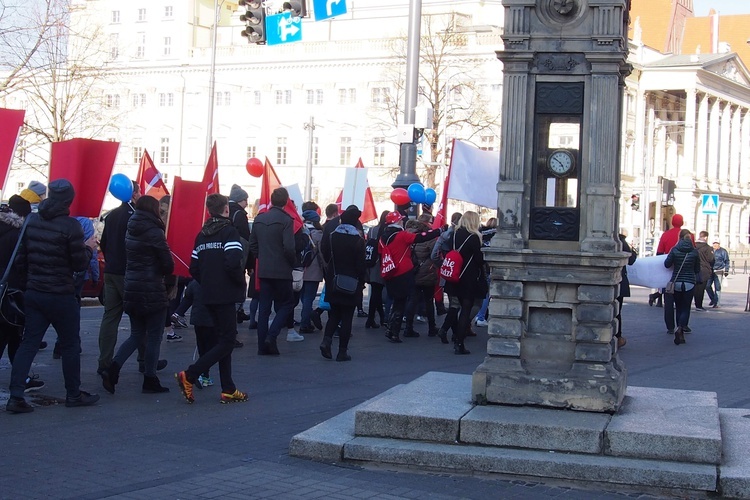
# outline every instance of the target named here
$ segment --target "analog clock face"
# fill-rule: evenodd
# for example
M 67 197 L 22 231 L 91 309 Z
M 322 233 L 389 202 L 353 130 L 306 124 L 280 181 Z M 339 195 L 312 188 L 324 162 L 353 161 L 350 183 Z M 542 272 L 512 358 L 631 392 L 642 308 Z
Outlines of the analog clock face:
M 571 173 L 574 166 L 574 158 L 573 154 L 565 150 L 558 150 L 551 153 L 548 160 L 548 167 L 552 174 L 562 177 Z

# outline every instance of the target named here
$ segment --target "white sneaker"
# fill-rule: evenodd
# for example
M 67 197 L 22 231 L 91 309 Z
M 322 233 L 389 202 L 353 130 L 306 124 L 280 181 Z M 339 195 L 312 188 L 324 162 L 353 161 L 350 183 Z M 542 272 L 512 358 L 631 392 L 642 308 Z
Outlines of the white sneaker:
M 425 317 L 417 315 L 415 318 L 416 321 L 424 323 L 427 321 Z
M 475 325 L 479 327 L 486 327 L 488 326 L 488 322 L 485 320 L 476 320 Z
M 288 342 L 297 342 L 304 341 L 305 337 L 299 334 L 296 331 L 292 330 L 287 333 L 286 340 Z

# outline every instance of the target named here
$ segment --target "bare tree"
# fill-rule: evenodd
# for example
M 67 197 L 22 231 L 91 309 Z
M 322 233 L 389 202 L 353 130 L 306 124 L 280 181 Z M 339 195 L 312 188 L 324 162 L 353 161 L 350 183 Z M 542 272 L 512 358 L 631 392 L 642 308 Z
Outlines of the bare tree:
M 488 61 L 488 54 L 472 53 L 467 49 L 469 34 L 460 28 L 461 15 L 454 13 L 448 14 L 424 16 L 420 45 L 419 86 L 419 97 L 422 103 L 433 108 L 434 129 L 424 131 L 430 150 L 432 162 L 422 163 L 421 177 L 424 186 L 435 187 L 439 164 L 445 162 L 447 137 L 452 135 L 468 141 L 483 135 L 497 135 L 499 130 L 500 113 L 489 112 L 488 99 L 477 82 L 483 79 L 483 67 Z M 386 70 L 385 76 L 395 93 L 386 97 L 374 106 L 374 114 L 379 117 L 380 125 L 383 129 L 391 129 L 402 121 L 405 79 L 406 37 L 394 40 L 393 48 L 397 62 Z M 389 174 L 395 175 L 399 166 L 393 166 Z

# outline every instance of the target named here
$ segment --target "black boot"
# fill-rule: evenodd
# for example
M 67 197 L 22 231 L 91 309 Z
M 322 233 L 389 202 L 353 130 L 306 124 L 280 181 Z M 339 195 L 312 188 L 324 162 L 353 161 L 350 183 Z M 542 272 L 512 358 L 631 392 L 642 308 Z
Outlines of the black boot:
M 409 338 L 415 338 L 420 336 L 420 333 L 414 330 L 412 326 L 408 325 L 407 325 L 404 332 L 403 336 Z
M 372 328 L 379 328 L 380 326 L 380 324 L 379 324 L 373 320 L 368 319 L 365 324 L 365 328 L 367 329 Z
M 444 344 L 448 344 L 449 342 L 447 336 L 447 331 L 441 327 L 438 331 L 437 334 L 440 338 L 442 343 Z
M 332 359 L 331 345 L 332 343 L 332 337 L 325 336 L 322 341 L 320 345 L 320 350 L 323 357 L 327 359 Z
M 142 387 L 142 393 L 146 394 L 150 394 L 161 393 L 169 392 L 169 388 L 163 387 L 160 383 L 158 377 L 154 377 L 144 376 L 144 379 Z
M 277 346 L 277 342 L 275 337 L 267 337 L 264 342 L 265 350 L 268 355 L 280 355 L 280 353 Z
M 470 351 L 466 349 L 463 342 L 457 342 L 454 347 L 454 353 L 458 355 L 461 355 L 470 354 Z
M 119 375 L 121 367 L 118 363 L 113 361 L 109 367 L 101 373 L 102 379 L 102 383 L 105 390 L 113 395 L 115 392 L 115 387 L 119 380 Z
M 351 357 L 345 349 L 343 350 L 340 349 L 337 354 L 336 361 L 350 361 Z

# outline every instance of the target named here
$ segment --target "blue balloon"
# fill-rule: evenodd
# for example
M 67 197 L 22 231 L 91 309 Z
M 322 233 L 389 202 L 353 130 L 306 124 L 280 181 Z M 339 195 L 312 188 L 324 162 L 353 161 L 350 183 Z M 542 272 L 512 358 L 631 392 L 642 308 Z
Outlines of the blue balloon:
M 437 197 L 435 190 L 431 189 L 432 188 L 429 188 L 425 189 L 425 199 L 424 203 L 428 205 L 432 205 L 436 200 L 436 195 Z
M 412 183 L 407 190 L 411 201 L 418 204 L 425 202 L 425 191 L 423 186 L 419 183 Z
M 119 173 L 112 176 L 109 185 L 109 191 L 114 197 L 123 202 L 127 202 L 131 200 L 133 193 L 133 186 L 131 181 L 125 174 Z

